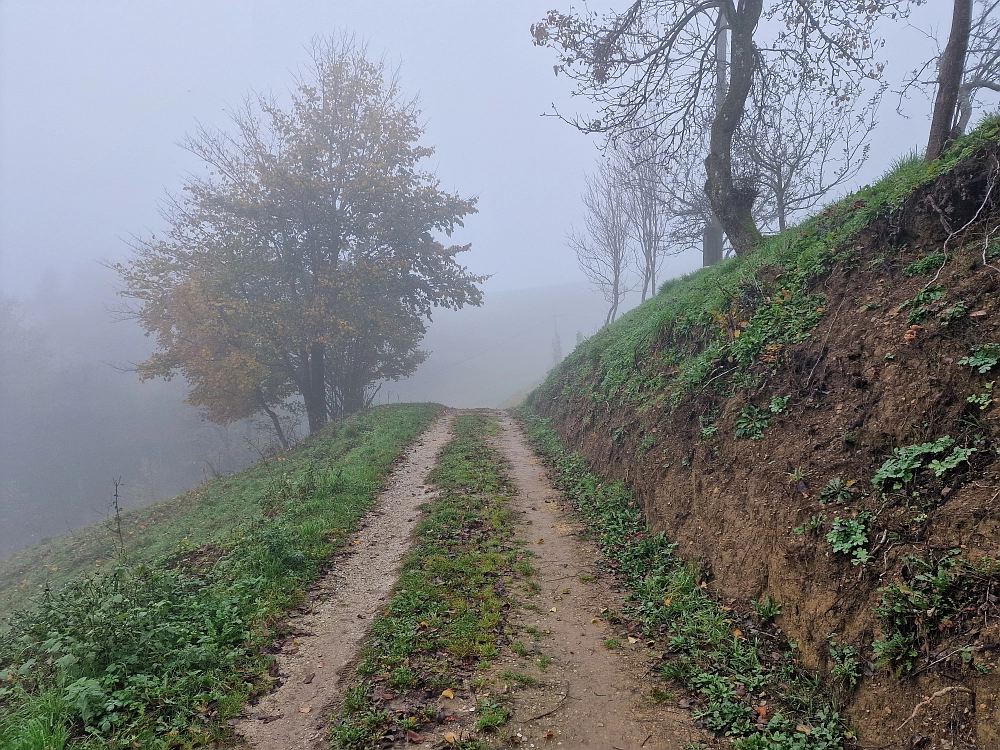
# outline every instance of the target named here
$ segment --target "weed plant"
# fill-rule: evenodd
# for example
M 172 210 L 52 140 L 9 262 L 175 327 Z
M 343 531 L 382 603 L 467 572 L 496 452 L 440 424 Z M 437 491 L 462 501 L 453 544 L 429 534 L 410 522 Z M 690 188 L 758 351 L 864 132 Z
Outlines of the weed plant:
M 908 580 L 893 583 L 880 590 L 880 600 L 875 609 L 883 628 L 883 634 L 872 643 L 877 666 L 890 667 L 898 676 L 916 668 L 921 653 L 929 661 L 937 656 L 933 650 L 944 640 L 971 628 L 973 623 L 998 613 L 996 598 L 992 591 L 1000 586 L 1000 559 L 987 557 L 974 562 L 963 557 L 960 548 L 924 557 L 912 554 L 903 560 Z
M 650 532 L 634 498 L 622 482 L 608 482 L 589 472 L 583 456 L 565 451 L 557 434 L 548 426 L 549 421 L 525 410 L 520 414 L 535 449 L 556 468 L 558 484 L 576 504 L 601 546 L 602 556 L 627 585 L 630 615 L 640 622 L 647 637 L 662 637 L 671 656 L 661 677 L 678 681 L 701 698 L 694 715 L 710 730 L 732 737 L 738 750 L 830 750 L 841 747 L 851 736 L 828 699 L 819 691 L 815 678 L 799 669 L 790 649 L 774 658 L 775 642 L 741 630 L 741 624 L 707 592 L 700 569 L 676 555 L 676 546 L 661 533 Z M 780 712 L 764 718 L 755 709 L 761 696 L 767 696 L 769 705 L 781 705 Z M 766 602 L 758 607 L 773 616 L 778 611 L 774 602 Z
M 894 449 L 892 456 L 885 461 L 872 478 L 872 482 L 876 488 L 884 489 L 891 484 L 892 489 L 898 490 L 914 479 L 917 473 L 925 469 L 933 471 L 937 478 L 965 463 L 977 449 L 956 446 L 956 441 L 949 436 L 944 436 L 935 441 Z
M 342 707 L 333 735 L 335 747 L 355 749 L 381 747 L 382 738 L 399 730 L 407 716 L 414 716 L 412 703 L 426 703 L 423 722 L 435 716 L 437 695 L 497 656 L 497 638 L 503 632 L 504 612 L 515 605 L 504 582 L 518 569 L 524 575 L 531 573 L 522 544 L 513 538 L 514 519 L 508 506 L 511 490 L 505 460 L 488 444 L 488 436 L 500 432 L 494 416 L 476 414 L 459 416 L 454 425 L 454 439 L 446 446 L 430 479 L 441 491 L 429 505 L 415 530 L 416 544 L 404 561 L 400 577 L 386 610 L 374 619 L 368 642 L 361 648 L 360 683 L 354 687 Z M 493 731 L 507 720 L 506 708 L 492 701 L 480 701 L 477 730 Z M 374 685 L 382 681 L 409 695 L 409 711 L 398 714 L 388 710 Z M 428 689 L 434 698 L 428 703 L 423 691 Z
M 302 597 L 305 585 L 313 580 L 372 503 L 391 464 L 439 411 L 433 404 L 381 408 L 355 417 L 348 424 L 353 438 L 327 430 L 277 461 L 227 480 L 230 506 L 244 506 L 247 495 L 259 504 L 249 520 L 216 537 L 203 566 L 187 553 L 138 562 L 123 556 L 112 571 L 75 580 L 62 589 L 45 591 L 33 608 L 15 614 L 0 635 L 0 746 L 6 750 L 61 750 L 65 748 L 162 748 L 199 746 L 226 735 L 225 720 L 234 716 L 251 693 L 266 685 L 261 675 L 268 662 L 259 650 L 274 639 L 273 624 Z

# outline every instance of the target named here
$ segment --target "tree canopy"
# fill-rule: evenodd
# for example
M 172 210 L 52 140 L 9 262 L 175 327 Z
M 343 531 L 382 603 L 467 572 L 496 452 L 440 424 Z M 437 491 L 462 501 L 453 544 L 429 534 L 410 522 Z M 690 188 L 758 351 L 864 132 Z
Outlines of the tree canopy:
M 181 194 L 170 196 L 163 212 L 168 228 L 164 236 L 135 240 L 131 259 L 117 266 L 139 322 L 157 341 L 159 351 L 137 367 L 142 378 L 184 376 L 192 386 L 188 400 L 210 419 L 224 423 L 265 411 L 284 442 L 276 407 L 304 408 L 312 432 L 329 418 L 365 407 L 375 382 L 409 375 L 426 356 L 418 347 L 434 308 L 481 304 L 481 280 L 455 261 L 469 247 L 442 243 L 475 209 L 475 200 L 442 191 L 436 178 L 419 166 L 434 150 L 418 143 L 423 133 L 416 101 L 403 97 L 394 74 L 349 37 L 314 41 L 309 68 L 297 79 L 284 107 L 276 97 L 253 94 L 232 115 L 232 132 L 200 127 L 183 144 L 204 162 L 208 173 L 187 177 Z

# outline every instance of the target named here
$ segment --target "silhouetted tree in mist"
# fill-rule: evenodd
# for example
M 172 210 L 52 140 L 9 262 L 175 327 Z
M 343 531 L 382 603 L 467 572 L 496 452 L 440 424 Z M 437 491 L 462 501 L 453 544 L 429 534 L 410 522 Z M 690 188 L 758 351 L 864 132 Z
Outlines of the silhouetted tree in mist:
M 165 237 L 136 241 L 132 260 L 117 266 L 140 324 L 155 337 L 160 351 L 138 366 L 142 378 L 184 376 L 192 386 L 188 400 L 212 420 L 223 424 L 264 411 L 281 434 L 277 410 L 302 404 L 311 432 L 333 417 L 368 406 L 374 383 L 411 374 L 426 355 L 418 348 L 433 308 L 482 304 L 478 278 L 454 260 L 470 246 L 444 245 L 435 235 L 450 235 L 475 208 L 475 200 L 440 191 L 437 179 L 418 165 L 434 151 L 417 143 L 422 133 L 416 101 L 403 98 L 395 76 L 349 37 L 314 42 L 309 70 L 296 83 L 287 108 L 270 96 L 253 95 L 232 115 L 233 133 L 201 128 L 184 144 L 211 169 L 206 177 L 189 177 L 181 195 L 172 197 L 165 216 L 170 228 Z

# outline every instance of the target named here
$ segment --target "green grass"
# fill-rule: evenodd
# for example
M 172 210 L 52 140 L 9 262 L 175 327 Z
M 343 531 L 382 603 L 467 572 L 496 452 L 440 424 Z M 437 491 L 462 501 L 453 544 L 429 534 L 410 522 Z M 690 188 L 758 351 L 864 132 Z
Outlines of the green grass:
M 658 294 L 582 343 L 550 374 L 545 384 L 527 399 L 529 406 L 534 399 L 585 398 L 597 404 L 630 404 L 640 409 L 675 406 L 687 395 L 711 386 L 728 395 L 761 383 L 764 371 L 778 367 L 785 348 L 808 338 L 829 312 L 818 282 L 837 265 L 846 271 L 853 268 L 856 237 L 878 219 L 890 216 L 916 190 L 928 185 L 985 146 L 998 140 L 999 117 L 993 117 L 964 138 L 956 140 L 941 158 L 929 165 L 918 157 L 901 159 L 877 183 L 865 187 L 779 235 L 744 257 L 736 257 L 664 284 Z M 763 432 L 763 423 L 756 425 L 753 436 Z M 754 406 L 765 412 L 766 402 Z
M 441 409 L 433 405 L 408 405 L 372 410 L 322 433 L 280 458 L 200 489 L 172 507 L 151 509 L 145 534 L 127 535 L 126 556 L 117 558 L 106 572 L 88 574 L 43 593 L 31 608 L 14 615 L 0 637 L 0 746 L 7 750 L 38 750 L 70 748 L 191 747 L 228 735 L 224 720 L 235 715 L 249 695 L 268 683 L 261 675 L 269 659 L 259 650 L 275 638 L 273 626 L 297 602 L 376 497 L 388 470 L 404 448 Z M 163 544 L 141 545 L 146 535 L 162 534 Z M 72 547 L 62 553 L 72 559 Z
M 365 481 L 380 476 L 396 454 L 400 440 L 408 440 L 439 407 L 426 405 L 407 406 L 400 411 L 380 409 L 369 411 L 307 440 L 294 450 L 259 462 L 249 469 L 227 477 L 211 480 L 176 498 L 121 514 L 126 549 L 133 563 L 147 563 L 181 551 L 190 551 L 222 541 L 239 525 L 263 519 L 271 497 L 282 481 L 293 484 L 305 481 L 304 468 L 311 465 L 314 475 L 324 475 L 340 469 L 340 460 L 364 444 L 366 449 L 350 458 L 351 471 L 371 471 L 371 476 L 351 479 Z M 86 573 L 108 572 L 116 563 L 116 539 L 110 522 L 80 529 L 43 542 L 0 562 L 0 618 L 26 605 L 46 589 L 57 589 Z
M 401 575 L 386 610 L 375 619 L 368 642 L 362 647 L 359 681 L 344 704 L 332 737 L 337 748 L 379 748 L 383 736 L 402 726 L 407 717 L 419 715 L 428 723 L 437 712 L 437 697 L 444 689 L 457 688 L 461 673 L 487 666 L 497 655 L 497 639 L 503 634 L 506 610 L 515 606 L 508 583 L 525 554 L 522 543 L 513 538 L 514 518 L 508 506 L 512 489 L 507 476 L 507 463 L 488 443 L 488 437 L 500 432 L 495 417 L 481 414 L 459 416 L 454 425 L 454 439 L 446 446 L 430 479 L 441 490 L 436 499 L 429 503 L 415 531 L 416 544 L 403 563 Z M 408 711 L 397 714 L 386 709 L 374 686 L 406 672 L 394 685 L 407 696 Z M 493 731 L 507 720 L 506 708 L 491 701 L 480 701 L 476 730 Z
M 714 600 L 706 590 L 700 569 L 675 554 L 675 546 L 661 534 L 650 532 L 634 498 L 622 482 L 609 482 L 589 472 L 582 456 L 565 451 L 557 434 L 548 425 L 548 421 L 525 410 L 520 414 L 535 449 L 556 469 L 557 483 L 575 503 L 601 547 L 602 555 L 628 590 L 627 616 L 640 623 L 646 638 L 660 639 L 660 647 L 672 655 L 660 675 L 665 681 L 674 680 L 703 698 L 704 703 L 694 714 L 711 731 L 734 738 L 734 747 L 744 750 L 830 750 L 841 747 L 851 735 L 814 676 L 799 669 L 795 651 L 772 633 L 762 636 L 742 632 L 733 614 Z M 770 706 L 780 705 L 780 712 L 760 721 L 753 707 L 764 696 Z M 765 606 L 770 617 L 781 611 L 771 601 Z M 760 631 L 767 630 L 766 617 L 760 617 Z M 615 649 L 617 639 L 609 639 L 604 646 Z

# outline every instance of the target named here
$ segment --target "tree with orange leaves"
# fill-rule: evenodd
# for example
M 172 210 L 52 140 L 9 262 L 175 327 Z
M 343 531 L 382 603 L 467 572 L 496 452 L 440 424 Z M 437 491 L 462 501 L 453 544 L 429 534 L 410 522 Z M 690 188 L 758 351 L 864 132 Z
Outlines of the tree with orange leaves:
M 417 143 L 422 134 L 415 100 L 404 100 L 395 77 L 350 38 L 315 41 L 307 74 L 298 79 L 286 107 L 270 96 L 252 95 L 232 116 L 234 132 L 199 128 L 183 145 L 208 165 L 208 175 L 188 177 L 181 195 L 171 197 L 163 213 L 169 227 L 164 237 L 136 240 L 132 258 L 116 266 L 124 282 L 122 292 L 142 326 L 157 340 L 158 351 L 138 367 L 141 378 L 184 376 L 192 386 L 188 400 L 213 421 L 225 423 L 263 412 L 269 416 L 282 443 L 286 443 L 276 408 L 301 404 L 313 432 L 331 418 L 365 407 L 375 382 L 410 375 L 425 356 L 418 348 L 433 309 L 481 305 L 480 278 L 456 262 L 456 255 L 470 247 L 442 243 L 475 209 L 475 201 L 441 191 L 437 180 L 418 165 L 434 151 Z

